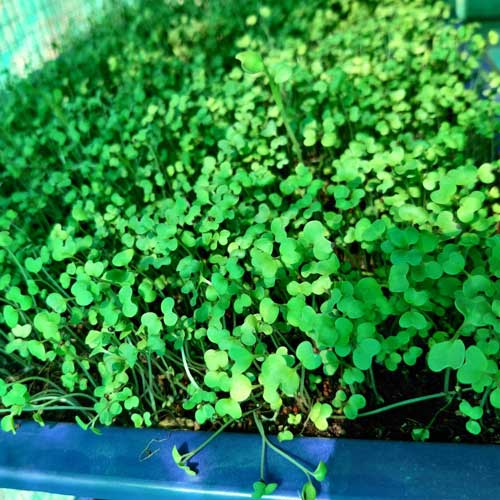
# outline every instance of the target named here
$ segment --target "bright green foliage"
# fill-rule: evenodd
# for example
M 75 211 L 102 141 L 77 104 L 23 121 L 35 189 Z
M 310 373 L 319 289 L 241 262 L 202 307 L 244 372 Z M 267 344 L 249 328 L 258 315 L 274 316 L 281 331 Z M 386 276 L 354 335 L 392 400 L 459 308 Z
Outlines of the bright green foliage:
M 15 434 L 16 430 L 14 419 L 13 415 L 9 414 L 2 417 L 0 421 L 0 428 L 5 432 L 11 432 Z
M 252 74 L 264 72 L 265 68 L 261 56 L 257 52 L 253 51 L 244 51 L 236 55 L 236 57 L 241 63 L 244 70 Z
M 302 420 L 302 415 L 300 414 L 296 414 L 298 415 L 288 415 L 288 419 L 287 420 L 288 424 L 293 425 L 298 425 L 300 424 Z
M 301 492 L 301 499 L 304 500 L 315 500 L 317 495 L 316 489 L 313 484 L 312 482 L 307 482 L 303 487 L 303 488 Z
M 314 370 L 322 365 L 322 361 L 320 355 L 314 352 L 313 347 L 310 341 L 302 341 L 298 346 L 296 352 L 297 357 L 301 362 L 304 367 L 309 370 Z
M 279 313 L 279 309 L 278 305 L 274 303 L 272 299 L 266 296 L 260 303 L 259 310 L 263 320 L 267 323 L 271 324 L 275 322 L 277 318 Z
M 459 408 L 460 412 L 470 419 L 466 422 L 465 426 L 468 432 L 475 435 L 479 434 L 481 431 L 481 426 L 478 421 L 482 418 L 483 414 L 483 410 L 482 406 L 478 406 L 472 407 L 469 402 L 465 400 L 460 403 Z
M 429 429 L 425 428 L 414 428 L 411 433 L 412 439 L 415 441 L 421 441 L 423 442 L 429 439 L 430 435 Z
M 480 392 L 487 386 L 491 385 L 491 375 L 495 375 L 498 371 L 498 367 L 492 362 L 486 356 L 477 346 L 471 346 L 466 350 L 465 357 L 465 362 L 463 366 L 461 366 L 457 373 L 458 381 L 465 384 L 471 384 L 473 388 L 478 388 L 478 392 Z
M 353 355 L 353 361 L 356 367 L 362 370 L 367 370 L 371 366 L 373 357 L 379 353 L 381 349 L 381 345 L 379 341 L 375 339 L 371 338 L 364 338 L 358 345 L 354 350 Z
M 313 473 L 314 477 L 317 481 L 322 481 L 326 478 L 327 472 L 327 468 L 326 464 L 322 461 L 320 461 L 317 467 Z
M 258 499 L 265 495 L 271 495 L 275 491 L 278 486 L 278 483 L 271 483 L 267 484 L 262 481 L 258 481 L 253 483 L 253 489 L 252 498 Z
M 331 406 L 328 404 L 316 403 L 312 408 L 309 417 L 311 420 L 319 430 L 326 430 L 328 426 L 327 419 L 331 416 L 333 411 Z
M 246 376 L 242 374 L 236 373 L 231 378 L 231 387 L 230 392 L 231 398 L 235 401 L 240 402 L 245 401 L 249 397 L 251 393 L 252 387 L 251 381 Z
M 500 388 L 498 387 L 491 392 L 490 397 L 490 401 L 491 405 L 495 408 L 500 409 Z
M 219 416 L 223 417 L 223 416 L 227 415 L 234 419 L 240 418 L 242 414 L 241 408 L 237 401 L 233 399 L 229 398 L 223 398 L 218 400 L 215 406 L 215 410 Z
M 348 400 L 344 407 L 344 413 L 348 419 L 352 419 L 356 418 L 360 409 L 364 408 L 366 405 L 366 401 L 365 397 L 359 394 L 353 394 Z
M 300 433 L 306 420 L 327 433 L 335 419 L 367 418 L 392 389 L 379 383 L 378 374 L 387 370 L 403 386 L 417 370 L 427 369 L 442 380 L 450 411 L 464 417 L 467 430 L 475 435 L 487 427 L 487 417 L 500 409 L 500 205 L 498 145 L 500 105 L 495 98 L 499 77 L 481 73 L 480 62 L 486 42 L 470 25 L 454 27 L 444 3 L 413 0 L 307 2 L 286 0 L 263 6 L 260 2 L 151 2 L 144 0 L 92 28 L 89 38 L 75 41 L 61 57 L 23 80 L 13 80 L 2 96 L 0 110 L 0 350 L 1 429 L 14 432 L 14 417 L 31 414 L 40 423 L 56 408 L 85 428 L 115 424 L 151 427 L 183 408 L 183 417 L 202 425 L 229 425 L 253 413 L 277 419 L 284 406 L 297 403 L 301 414 L 288 416 L 280 438 Z M 316 498 L 314 481 L 325 478 L 323 466 L 308 474 L 302 497 Z M 411 434 L 417 440 L 427 440 L 433 429 L 422 422 Z M 253 487 L 257 498 L 275 489 L 262 478 Z M 191 475 L 190 457 L 174 452 L 173 460 Z
M 287 429 L 282 431 L 280 431 L 277 435 L 279 443 L 280 442 L 293 440 L 294 436 L 293 436 L 292 432 Z
M 175 464 L 181 469 L 189 475 L 191 476 L 195 476 L 196 475 L 196 471 L 184 463 L 183 457 L 180 453 L 175 446 L 173 446 L 172 451 L 172 458 Z
M 459 369 L 464 364 L 465 351 L 465 347 L 462 340 L 458 339 L 459 340 L 441 342 L 433 345 L 430 350 L 427 362 L 430 369 L 436 372 L 441 371 L 447 368 Z
M 266 402 L 270 404 L 271 408 L 276 409 L 280 407 L 282 402 L 279 392 L 280 390 L 287 396 L 291 397 L 295 396 L 299 387 L 299 377 L 295 369 L 287 365 L 287 360 L 284 355 L 276 353 L 277 354 L 269 354 L 263 363 L 261 368 L 261 372 L 259 376 L 259 382 L 263 385 L 264 389 L 263 397 Z

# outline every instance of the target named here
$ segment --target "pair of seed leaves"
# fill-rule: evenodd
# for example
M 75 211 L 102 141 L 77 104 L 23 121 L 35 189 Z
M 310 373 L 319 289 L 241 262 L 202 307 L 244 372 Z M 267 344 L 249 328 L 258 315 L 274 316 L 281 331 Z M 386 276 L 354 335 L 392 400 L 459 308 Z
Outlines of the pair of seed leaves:
M 300 379 L 295 368 L 288 365 L 294 360 L 286 354 L 286 348 L 279 348 L 276 353 L 269 354 L 266 359 L 262 364 L 261 371 L 258 378 L 264 389 L 263 397 L 265 401 L 269 403 L 272 409 L 277 409 L 281 406 L 282 401 L 278 391 L 281 390 L 286 396 L 293 397 L 296 395 L 300 384 Z
M 305 483 L 301 491 L 301 500 L 315 500 L 317 496 L 317 492 L 316 488 L 310 478 L 307 483 Z M 327 468 L 326 464 L 322 461 L 320 461 L 316 469 L 313 471 L 312 476 L 316 480 L 320 482 L 326 478 L 327 472 Z
M 466 348 L 465 345 L 461 339 L 456 339 L 435 343 L 431 348 L 427 360 L 428 365 L 431 370 L 435 372 L 439 372 L 448 368 L 457 370 L 457 381 L 464 384 L 470 384 L 477 392 L 481 392 L 487 387 L 491 386 L 493 377 L 498 371 L 498 367 L 494 360 L 488 359 L 481 349 L 475 345 L 470 346 Z M 496 387 L 490 394 L 490 402 L 495 408 L 500 408 L 500 388 Z
M 231 398 L 223 398 L 217 401 L 215 408 L 218 414 L 222 416 L 227 415 L 238 419 L 241 415 L 241 410 L 238 403 L 247 399 L 252 391 L 252 383 L 246 376 L 240 373 L 235 373 L 230 377 L 223 372 L 216 372 L 220 368 L 224 368 L 228 365 L 229 357 L 225 351 L 218 351 L 210 349 L 204 355 L 206 365 L 209 370 L 205 381 L 212 387 L 212 379 L 217 376 L 217 385 L 222 389 L 230 392 Z M 289 365 L 289 357 L 281 353 L 277 353 L 269 355 L 262 365 L 259 381 L 264 386 L 264 398 L 274 409 L 282 405 L 278 390 L 282 391 L 288 396 L 295 396 L 300 381 L 296 370 Z M 314 352 L 312 345 L 309 341 L 303 341 L 297 349 L 297 356 L 307 369 L 314 369 L 320 366 L 322 362 L 320 355 Z M 332 410 L 331 405 L 317 403 L 311 410 L 310 418 L 320 430 L 325 430 L 327 426 L 327 418 L 331 416 Z M 355 418 L 359 409 L 363 408 L 367 403 L 362 395 L 352 395 L 344 407 L 344 413 L 349 418 Z M 357 355 L 357 360 L 359 364 L 365 363 L 369 364 L 373 355 L 380 349 L 380 343 L 372 339 L 365 339 L 360 345 L 371 340 L 377 343 L 377 348 L 366 353 L 361 350 Z
M 189 453 L 182 455 L 174 444 L 171 453 L 174 463 L 187 474 L 191 476 L 194 476 L 198 473 L 188 465 L 187 466 L 186 460 L 190 455 Z M 276 483 L 267 483 L 262 480 L 260 480 L 253 483 L 253 489 L 252 498 L 261 498 L 265 495 L 271 495 L 279 485 Z M 322 481 L 326 478 L 327 472 L 327 465 L 321 460 L 316 468 L 312 473 L 312 476 L 318 481 Z M 316 497 L 316 490 L 311 481 L 309 481 L 304 487 L 302 491 L 302 498 L 309 500 L 314 500 Z
M 359 394 L 353 394 L 347 400 L 347 396 L 343 390 L 338 390 L 333 402 L 334 406 L 343 408 L 344 415 L 349 419 L 355 419 L 358 415 L 359 410 L 366 406 L 366 401 L 365 397 Z M 333 415 L 333 409 L 330 404 L 317 402 L 312 406 L 309 417 L 318 430 L 324 431 L 328 429 L 328 419 Z
M 209 371 L 206 378 L 210 386 L 214 385 L 210 381 L 216 382 L 218 387 L 224 390 L 229 390 L 231 397 L 234 401 L 241 402 L 247 399 L 250 395 L 253 387 L 250 379 L 238 371 L 238 363 L 235 364 L 236 372 L 230 377 L 224 372 L 218 372 L 219 369 L 223 369 L 227 367 L 229 363 L 229 357 L 227 351 L 210 349 L 205 352 L 204 357 L 205 363 Z M 222 378 L 220 374 L 224 374 L 227 376 Z M 234 351 L 231 356 L 235 356 Z
M 460 402 L 459 408 L 460 412 L 470 418 L 466 423 L 466 428 L 468 432 L 474 435 L 480 434 L 481 430 L 481 424 L 477 421 L 482 418 L 484 412 L 482 406 L 472 406 L 468 401 L 464 400 Z
M 253 483 L 253 489 L 252 498 L 256 499 L 260 499 L 265 495 L 271 495 L 275 491 L 278 486 L 278 483 L 266 483 L 261 480 Z
M 236 57 L 241 63 L 243 69 L 250 74 L 255 74 L 266 73 L 267 69 L 261 56 L 258 52 L 252 51 L 244 51 L 237 54 Z M 280 62 L 269 66 L 269 71 L 274 80 L 278 84 L 282 84 L 288 81 L 292 75 L 292 69 L 290 65 L 284 62 Z
M 373 358 L 380 352 L 382 347 L 380 342 L 378 340 L 371 338 L 365 338 L 358 341 L 353 353 L 353 361 L 355 366 L 361 370 L 368 370 L 372 363 Z M 302 342 L 297 346 L 296 353 L 297 357 L 304 367 L 309 370 L 314 370 L 320 367 L 324 362 L 321 354 L 315 352 L 312 343 L 306 340 Z M 328 360 L 329 356 L 327 356 L 328 351 L 325 351 L 325 359 Z
M 171 452 L 172 457 L 175 464 L 187 474 L 191 476 L 193 476 L 197 475 L 197 472 L 186 463 L 186 456 L 181 454 L 178 450 L 176 446 L 173 446 Z
M 16 430 L 14 419 L 14 416 L 21 414 L 23 407 L 29 402 L 30 396 L 27 387 L 19 383 L 7 384 L 4 380 L 0 379 L 0 399 L 3 406 L 7 408 L 10 408 L 12 413 L 5 415 L 0 421 L 0 428 L 6 432 L 11 432 L 15 434 Z
M 9 384 L 5 383 L 1 378 L 0 381 L 0 396 L 3 406 L 8 407 L 13 407 L 15 406 L 22 407 L 29 402 L 29 393 L 27 388 L 24 384 L 18 383 Z
M 205 377 L 205 383 L 212 388 L 217 388 L 229 392 L 231 397 L 219 399 L 214 407 L 220 416 L 228 415 L 235 419 L 241 417 L 241 409 L 239 403 L 245 400 L 250 396 L 253 386 L 249 378 L 240 371 L 236 363 L 236 371 L 230 378 L 228 373 L 217 371 L 221 368 L 225 368 L 228 364 L 229 360 L 228 354 L 224 351 L 208 350 L 204 356 L 208 371 Z M 300 384 L 300 380 L 295 368 L 288 364 L 294 361 L 292 357 L 286 354 L 286 349 L 280 348 L 277 353 L 269 354 L 262 364 L 258 379 L 264 388 L 263 398 L 274 409 L 278 409 L 282 402 L 279 391 L 290 397 L 295 396 Z M 233 359 L 235 355 L 230 353 Z M 250 355 L 248 362 L 252 360 Z M 248 367 L 247 361 L 244 365 Z
M 332 244 L 326 236 L 326 229 L 320 221 L 313 220 L 306 223 L 299 237 L 299 241 L 305 249 L 312 250 L 313 257 L 320 262 L 314 263 L 310 263 L 304 270 L 310 274 L 316 272 L 323 274 L 330 272 L 334 272 L 339 266 L 338 259 L 333 255 Z M 272 256 L 272 242 L 265 240 L 259 240 L 250 252 L 252 265 L 256 271 L 266 279 L 271 280 L 275 278 L 281 266 L 280 261 Z M 276 229 L 275 233 L 284 233 L 274 235 L 280 243 L 280 253 L 283 263 L 288 266 L 292 267 L 300 262 L 302 257 L 299 251 L 299 246 L 295 240 L 286 237 L 285 231 L 281 228 L 281 230 Z M 319 294 L 325 292 L 322 290 L 318 289 Z M 319 282 L 315 286 L 321 288 Z
M 55 353 L 51 351 L 47 352 L 44 343 L 37 339 L 26 340 L 32 335 L 32 328 L 31 324 L 26 324 L 22 325 L 17 323 L 19 318 L 17 311 L 9 305 L 4 307 L 4 317 L 8 325 L 12 325 L 11 328 L 12 333 L 15 338 L 9 345 L 12 349 L 17 350 L 24 356 L 29 353 L 42 361 L 50 360 L 52 362 L 55 357 Z M 44 340 L 59 342 L 61 338 L 59 330 L 59 326 L 61 321 L 59 314 L 46 311 L 40 311 L 35 316 L 33 322 L 34 327 L 42 334 Z

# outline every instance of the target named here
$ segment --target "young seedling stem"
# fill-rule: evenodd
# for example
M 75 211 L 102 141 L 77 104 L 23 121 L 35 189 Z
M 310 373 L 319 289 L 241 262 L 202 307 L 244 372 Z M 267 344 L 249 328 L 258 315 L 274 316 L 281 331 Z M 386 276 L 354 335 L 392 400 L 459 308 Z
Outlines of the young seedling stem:
M 291 126 L 285 106 L 283 100 L 279 86 L 275 82 L 266 65 L 264 63 L 265 73 L 269 81 L 270 86 L 272 95 L 275 102 L 278 108 L 287 132 L 288 136 L 292 143 L 292 147 L 300 163 L 303 163 L 303 157 L 300 145 Z
M 451 394 L 456 394 L 456 392 L 441 392 L 435 394 L 413 398 L 402 401 L 392 404 L 376 409 L 366 412 L 358 414 L 357 418 L 366 417 L 389 411 L 396 408 L 429 400 L 442 398 L 447 397 Z M 334 416 L 331 418 L 338 419 L 344 419 L 344 416 Z M 472 390 L 472 388 L 466 388 L 460 392 L 467 392 Z
M 260 419 L 254 411 L 254 421 L 263 441 L 267 446 L 296 467 L 304 473 L 309 480 L 314 477 L 314 473 L 310 470 L 305 467 L 285 452 L 273 444 L 267 437 L 264 430 L 262 423 Z

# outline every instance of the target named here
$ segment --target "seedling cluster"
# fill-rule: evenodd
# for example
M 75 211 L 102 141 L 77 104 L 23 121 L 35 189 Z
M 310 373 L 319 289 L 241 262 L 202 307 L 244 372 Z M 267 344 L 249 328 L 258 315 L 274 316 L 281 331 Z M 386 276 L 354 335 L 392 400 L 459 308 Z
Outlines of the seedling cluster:
M 0 413 L 2 430 L 15 432 L 15 417 L 30 415 L 42 425 L 45 418 L 75 419 L 84 429 L 117 424 L 147 427 L 181 416 L 218 432 L 248 419 L 262 437 L 262 446 L 282 455 L 307 475 L 302 498 L 313 499 L 327 469 L 322 461 L 314 471 L 287 455 L 265 434 L 266 422 L 276 422 L 287 405 L 297 406 L 278 435 L 282 442 L 311 428 L 326 432 L 332 425 L 432 399 L 457 411 L 470 434 L 482 433 L 484 413 L 500 410 L 500 216 L 497 143 L 500 105 L 495 99 L 500 79 L 482 72 L 480 60 L 486 44 L 499 42 L 494 33 L 486 40 L 471 26 L 454 26 L 445 3 L 420 0 L 357 0 L 309 1 L 285 0 L 266 7 L 257 2 L 149 2 L 114 12 L 82 39 L 72 40 L 60 58 L 23 80 L 14 80 L 0 97 Z M 377 373 L 389 371 L 402 386 L 413 369 L 442 373 L 442 385 L 430 394 L 402 401 L 383 401 L 389 392 L 377 384 Z M 273 492 L 277 484 L 267 484 L 263 457 L 260 478 L 253 486 L 255 498 Z M 173 449 L 174 461 L 192 475 L 189 460 L 205 446 L 185 454 Z M 432 436 L 432 423 L 411 430 L 414 439 L 425 440 Z M 322 385 L 327 380 L 334 392 L 325 396 Z

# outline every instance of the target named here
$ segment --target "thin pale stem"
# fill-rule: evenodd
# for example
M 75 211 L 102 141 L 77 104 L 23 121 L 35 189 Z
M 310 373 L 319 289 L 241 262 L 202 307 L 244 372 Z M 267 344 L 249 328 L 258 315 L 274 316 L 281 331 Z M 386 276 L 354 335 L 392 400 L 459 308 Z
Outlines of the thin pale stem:
M 303 157 L 300 145 L 290 124 L 283 101 L 280 90 L 266 67 L 265 71 L 266 75 L 269 79 L 271 91 L 273 98 L 279 110 L 288 135 L 292 143 L 292 147 L 298 159 L 302 164 L 303 160 Z
M 265 480 L 265 453 L 266 443 L 265 439 L 261 436 L 261 450 L 260 471 L 260 480 L 264 482 Z
M 484 407 L 487 401 L 487 399 L 491 391 L 491 388 L 487 388 L 483 394 L 480 404 L 481 408 L 485 408 Z
M 254 420 L 257 428 L 264 442 L 275 452 L 295 466 L 305 474 L 308 479 L 314 477 L 313 472 L 308 469 L 298 462 L 285 452 L 276 446 L 268 439 L 266 435 L 261 421 L 259 417 L 254 412 Z
M 183 344 L 181 344 L 181 350 L 182 360 L 186 374 L 189 380 L 196 388 L 200 390 L 201 389 L 193 377 L 191 373 L 188 365 L 187 362 Z
M 433 399 L 437 399 L 449 396 L 451 394 L 456 394 L 456 392 L 448 393 L 444 392 L 440 392 L 435 394 L 408 399 L 379 408 L 363 413 L 359 414 L 357 418 L 365 417 L 374 415 L 397 408 L 403 406 L 417 403 Z M 345 419 L 345 416 L 334 416 L 330 418 L 337 419 Z M 468 392 L 472 390 L 472 388 L 462 390 L 462 392 Z
M 448 368 L 445 370 L 444 379 L 444 392 L 448 394 L 449 393 L 450 379 L 450 374 L 451 370 L 452 369 Z
M 148 374 L 149 380 L 148 388 L 148 392 L 150 399 L 151 406 L 155 414 L 157 411 L 156 402 L 152 390 L 154 383 L 154 381 L 152 371 L 152 367 L 151 363 L 150 354 L 148 353 L 146 357 L 147 357 Z
M 448 406 L 452 403 L 453 399 L 453 397 L 450 397 L 444 406 L 438 410 L 426 427 L 426 429 L 427 429 L 431 428 L 435 421 L 438 416 L 444 411 L 445 411 Z
M 376 383 L 375 377 L 372 366 L 371 365 L 369 369 L 370 383 L 371 387 L 373 391 L 378 402 L 384 402 L 383 398 L 378 391 Z

